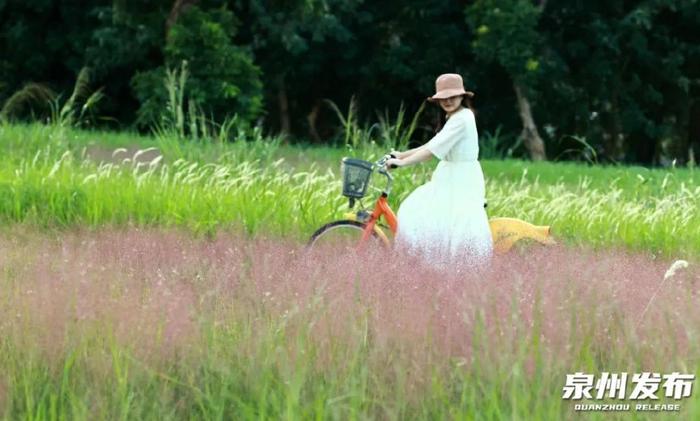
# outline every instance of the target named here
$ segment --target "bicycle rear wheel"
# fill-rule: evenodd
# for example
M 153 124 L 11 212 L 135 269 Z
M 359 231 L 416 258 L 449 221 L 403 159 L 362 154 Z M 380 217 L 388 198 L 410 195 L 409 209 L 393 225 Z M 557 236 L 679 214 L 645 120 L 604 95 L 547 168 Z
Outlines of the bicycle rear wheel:
M 362 235 L 366 225 L 357 221 L 347 220 L 339 220 L 327 224 L 318 229 L 311 237 L 307 244 L 307 248 L 320 249 L 330 248 L 334 251 L 339 251 L 346 252 L 356 250 L 361 241 Z M 385 249 L 386 245 L 374 230 L 365 247 L 371 251 L 373 249 Z

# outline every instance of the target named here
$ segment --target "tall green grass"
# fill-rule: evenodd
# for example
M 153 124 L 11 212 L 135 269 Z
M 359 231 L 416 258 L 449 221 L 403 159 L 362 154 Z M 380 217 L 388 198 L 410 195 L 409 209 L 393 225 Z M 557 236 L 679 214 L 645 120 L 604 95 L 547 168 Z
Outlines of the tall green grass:
M 126 134 L 116 135 L 34 125 L 26 126 L 2 125 L 0 129 L 0 148 L 4 153 L 0 166 L 0 220 L 6 224 L 25 223 L 48 227 L 119 225 L 131 224 L 142 225 L 181 226 L 200 232 L 214 232 L 220 229 L 241 229 L 252 235 L 260 233 L 305 238 L 323 223 L 341 216 L 347 202 L 340 194 L 339 159 L 346 154 L 370 160 L 378 158 L 385 150 L 376 144 L 365 145 L 351 152 L 341 149 L 312 150 L 279 145 L 278 140 L 244 132 L 232 143 L 200 142 L 147 138 Z M 538 163 L 511 160 L 482 162 L 487 182 L 488 212 L 490 216 L 516 217 L 538 224 L 552 225 L 555 236 L 563 241 L 607 247 L 616 246 L 648 251 L 658 254 L 689 257 L 700 255 L 700 211 L 700 178 L 696 171 L 685 169 L 654 170 L 630 167 L 595 167 L 566 163 Z M 395 171 L 396 183 L 390 202 L 397 209 L 404 198 L 417 186 L 427 181 L 434 166 L 434 162 Z M 88 147 L 91 143 L 116 150 L 123 145 L 131 146 L 130 152 L 123 150 L 104 162 L 89 160 Z M 134 145 L 159 151 L 163 155 L 151 163 L 138 159 L 143 155 Z M 363 204 L 369 207 L 378 190 L 371 190 Z M 384 181 L 377 176 L 375 188 Z
M 0 107 L 0 123 L 6 123 L 15 114 L 19 114 L 32 106 L 36 106 L 40 109 L 48 108 L 50 112 L 46 120 L 55 127 L 72 127 L 87 126 L 94 121 L 94 112 L 98 105 L 104 97 L 103 88 L 93 89 L 91 85 L 91 69 L 83 66 L 77 75 L 73 90 L 68 99 L 62 102 L 62 95 L 54 93 L 51 89 L 44 85 L 35 83 L 29 83 L 9 97 Z
M 478 324 L 471 336 L 477 356 L 467 366 L 462 359 L 446 360 L 436 355 L 425 357 L 427 361 L 417 361 L 403 349 L 377 350 L 366 341 L 367 325 L 361 318 L 347 322 L 354 326 L 354 334 L 342 340 L 335 338 L 323 348 L 313 340 L 314 317 L 304 314 L 291 316 L 309 327 L 293 330 L 287 321 L 271 320 L 263 326 L 225 318 L 226 328 L 204 325 L 202 335 L 189 351 L 172 359 L 145 361 L 133 347 L 120 344 L 110 338 L 109 327 L 102 325 L 100 333 L 85 334 L 67 351 L 51 359 L 42 356 L 41 350 L 2 339 L 0 364 L 6 376 L 5 385 L 4 419 L 58 420 L 121 419 L 205 419 L 209 420 L 326 419 L 340 420 L 475 419 L 493 420 L 512 419 L 542 420 L 567 419 L 575 415 L 572 402 L 560 399 L 565 376 L 579 370 L 595 374 L 616 367 L 635 367 L 638 372 L 646 370 L 645 366 L 635 363 L 634 348 L 619 348 L 602 354 L 600 349 L 590 346 L 594 336 L 592 327 L 582 326 L 582 338 L 571 347 L 572 359 L 565 361 L 552 360 L 535 340 L 521 340 L 515 344 L 495 343 Z M 587 419 L 649 419 L 649 412 L 589 413 Z M 696 400 L 687 398 L 682 401 L 682 419 L 695 419 L 700 413 Z M 407 371 L 417 364 L 428 366 L 418 384 L 415 375 Z M 670 419 L 668 414 L 655 414 L 654 419 Z M 326 367 L 318 367 L 319 358 L 327 362 Z M 700 367 L 687 367 L 688 372 L 698 372 Z
M 338 184 L 332 175 L 307 172 L 290 173 L 280 169 L 281 160 L 261 166 L 259 161 L 239 161 L 228 165 L 218 164 L 201 164 L 180 159 L 168 164 L 157 161 L 143 163 L 128 157 L 120 164 L 105 163 L 98 165 L 85 161 L 79 161 L 67 151 L 59 160 L 50 160 L 39 152 L 32 160 L 21 161 L 17 166 L 0 166 L 0 204 L 0 220 L 6 223 L 29 223 L 47 227 L 81 225 L 96 227 L 103 225 L 144 225 L 183 226 L 199 232 L 206 232 L 229 227 L 242 229 L 251 234 L 262 232 L 284 235 L 299 233 L 299 228 L 315 225 L 315 212 L 319 215 L 334 215 L 340 201 L 327 199 L 337 196 Z

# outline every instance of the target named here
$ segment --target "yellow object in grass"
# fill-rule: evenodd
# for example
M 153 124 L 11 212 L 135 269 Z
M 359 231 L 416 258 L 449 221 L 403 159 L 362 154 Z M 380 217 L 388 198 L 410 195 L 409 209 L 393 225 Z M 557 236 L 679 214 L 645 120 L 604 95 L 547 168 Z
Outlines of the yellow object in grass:
M 538 226 L 516 218 L 497 217 L 489 219 L 489 223 L 492 234 L 494 250 L 497 253 L 505 253 L 509 251 L 516 242 L 522 239 L 530 239 L 546 245 L 556 244 L 556 242 L 551 236 L 550 226 Z

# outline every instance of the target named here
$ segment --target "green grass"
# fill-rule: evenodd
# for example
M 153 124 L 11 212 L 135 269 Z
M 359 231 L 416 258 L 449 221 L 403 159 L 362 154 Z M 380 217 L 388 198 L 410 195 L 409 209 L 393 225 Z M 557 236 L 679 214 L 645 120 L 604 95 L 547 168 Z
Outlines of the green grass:
M 561 413 L 563 404 L 557 392 L 545 397 L 544 392 L 560 389 L 562 367 L 551 367 L 534 382 L 532 377 L 524 375 L 526 358 L 524 349 L 512 358 L 504 358 L 498 363 L 504 365 L 499 371 L 464 370 L 454 366 L 438 366 L 428 370 L 424 394 L 419 402 L 408 402 L 415 386 L 407 383 L 402 372 L 411 362 L 397 349 L 393 358 L 368 346 L 361 336 L 362 322 L 356 321 L 357 334 L 322 349 L 312 341 L 309 331 L 290 332 L 284 322 L 272 321 L 261 327 L 226 319 L 226 328 L 206 327 L 196 346 L 185 355 L 180 355 L 176 364 L 157 360 L 145 362 L 133 348 L 121 345 L 110 339 L 109 329 L 102 325 L 100 334 L 84 334 L 63 354 L 48 359 L 40 349 L 29 348 L 3 338 L 0 365 L 6 378 L 5 389 L 12 398 L 5 413 L 7 419 L 179 419 L 186 418 L 209 419 L 441 419 L 478 412 L 484 420 L 527 415 L 533 406 L 540 405 L 533 419 L 554 419 Z M 516 373 L 506 387 L 515 392 L 512 401 L 503 400 L 504 379 L 508 378 L 505 364 Z M 330 362 L 322 371 L 315 367 L 314 360 L 321 355 Z M 305 356 L 301 359 L 288 350 L 290 344 Z M 594 358 L 587 349 L 582 349 L 581 359 Z M 305 314 L 299 322 L 314 325 Z
M 588 347 L 584 339 L 570 349 L 575 358 L 564 361 L 553 360 L 531 341 L 521 341 L 515 349 L 504 343 L 490 343 L 484 331 L 473 333 L 477 356 L 466 368 L 461 360 L 446 361 L 439 355 L 425 356 L 425 360 L 412 360 L 410 353 L 399 349 L 379 350 L 363 341 L 361 320 L 356 321 L 357 334 L 331 343 L 322 348 L 315 344 L 309 331 L 293 332 L 276 320 L 262 327 L 227 319 L 227 328 L 204 327 L 203 337 L 189 352 L 176 358 L 151 361 L 142 357 L 133 347 L 120 345 L 110 338 L 108 327 L 102 326 L 100 333 L 82 336 L 63 354 L 48 358 L 39 351 L 4 340 L 0 360 L 11 400 L 6 403 L 5 419 L 167 419 L 248 420 L 283 419 L 298 420 L 319 419 L 356 420 L 379 419 L 477 419 L 490 420 L 513 419 L 550 420 L 573 416 L 573 403 L 561 400 L 563 378 L 575 370 L 594 373 L 617 367 L 636 366 L 639 372 L 645 367 L 630 362 L 636 357 L 632 352 L 619 349 L 602 359 L 597 349 Z M 590 419 L 646 419 L 647 413 L 590 413 Z M 693 419 L 700 414 L 700 408 L 694 399 L 681 400 L 683 419 Z M 405 370 L 415 364 L 431 364 L 417 384 Z M 329 362 L 322 370 L 316 366 L 315 359 L 322 357 Z M 493 349 L 510 349 L 509 353 L 488 357 Z M 308 318 L 299 321 L 314 326 Z M 700 371 L 696 365 L 689 372 Z M 304 353 L 301 359 L 294 353 Z
M 78 319 L 74 296 L 47 309 L 30 300 L 37 290 L 28 290 L 25 269 L 44 265 L 63 274 L 62 252 L 31 253 L 43 240 L 24 248 L 0 244 L 16 261 L 0 253 L 0 413 L 4 419 L 345 419 L 564 419 L 576 415 L 560 395 L 565 374 L 575 372 L 700 371 L 699 362 L 676 353 L 678 328 L 687 340 L 686 355 L 697 355 L 697 323 L 678 323 L 677 308 L 664 308 L 667 319 L 649 327 L 642 340 L 632 318 L 622 318 L 603 298 L 571 306 L 565 353 L 559 355 L 539 340 L 543 314 L 535 311 L 532 324 L 526 324 L 520 312 L 490 313 L 503 335 L 495 335 L 483 312 L 494 311 L 489 304 L 466 313 L 472 357 L 448 359 L 436 349 L 428 331 L 418 342 L 381 342 L 368 318 L 370 303 L 361 301 L 338 329 L 319 332 L 317 327 L 339 313 L 332 299 L 319 297 L 282 314 L 260 301 L 260 294 L 219 296 L 219 291 L 209 289 L 217 274 L 201 284 L 194 270 L 178 279 L 197 292 L 192 320 L 197 329 L 183 337 L 185 345 L 169 348 L 160 324 L 152 324 L 153 331 L 120 331 L 121 313 L 112 314 L 113 318 Z M 6 238 L 18 238 L 16 227 L 42 231 L 131 226 L 184 228 L 195 233 L 241 232 L 253 237 L 268 235 L 304 240 L 321 224 L 339 217 L 347 203 L 340 195 L 339 160 L 345 154 L 372 160 L 384 151 L 374 144 L 352 151 L 340 148 L 287 146 L 263 137 L 220 144 L 58 128 L 36 125 L 0 125 L 0 222 Z M 596 167 L 567 163 L 535 163 L 511 160 L 484 162 L 490 216 L 510 216 L 553 226 L 556 237 L 566 243 L 625 248 L 679 258 L 700 255 L 700 180 L 696 172 L 684 169 L 655 170 L 627 167 Z M 435 162 L 396 172 L 395 190 L 390 200 L 395 209 L 416 186 L 428 180 Z M 95 275 L 74 293 L 100 292 L 119 302 L 129 267 L 120 272 Z M 136 149 L 158 148 L 164 155 L 157 163 L 139 162 Z M 591 413 L 588 418 L 646 419 L 647 413 Z M 695 399 L 682 400 L 684 419 L 699 418 L 700 408 Z M 149 282 L 139 304 L 153 297 L 170 299 Z M 103 163 L 88 158 L 92 147 L 107 152 Z M 47 289 L 50 304 L 59 300 L 60 287 Z M 99 270 L 99 264 L 87 258 L 86 270 Z M 70 315 L 64 327 L 54 325 L 65 313 Z M 127 147 L 128 151 L 112 157 L 110 150 Z M 60 279 L 80 278 L 77 270 Z M 54 278 L 37 276 L 42 283 Z M 156 319 L 164 314 L 155 306 Z
M 197 232 L 213 233 L 219 230 L 242 230 L 251 235 L 262 234 L 288 236 L 302 241 L 320 225 L 341 215 L 347 203 L 340 194 L 339 159 L 348 155 L 372 160 L 384 152 L 375 145 L 352 151 L 340 148 L 317 148 L 283 145 L 265 138 L 224 144 L 179 141 L 171 139 L 54 128 L 35 124 L 28 126 L 0 125 L 0 149 L 4 157 L 0 163 L 0 222 L 7 224 L 23 223 L 45 227 L 138 225 L 182 226 Z M 700 214 L 698 210 L 700 183 L 698 172 L 686 169 L 648 169 L 636 167 L 593 167 L 569 163 L 536 163 L 512 161 L 483 161 L 490 216 L 516 217 L 538 224 L 551 225 L 556 236 L 563 241 L 605 247 L 622 247 L 669 256 L 690 258 L 700 254 Z M 395 209 L 416 186 L 429 180 L 434 162 L 397 171 L 395 186 L 390 202 Z M 164 154 L 161 161 L 151 165 L 125 153 L 112 160 L 109 150 L 128 146 L 132 155 L 139 148 L 158 148 Z M 107 163 L 86 159 L 95 144 L 106 150 Z M 371 195 L 363 203 L 371 205 Z

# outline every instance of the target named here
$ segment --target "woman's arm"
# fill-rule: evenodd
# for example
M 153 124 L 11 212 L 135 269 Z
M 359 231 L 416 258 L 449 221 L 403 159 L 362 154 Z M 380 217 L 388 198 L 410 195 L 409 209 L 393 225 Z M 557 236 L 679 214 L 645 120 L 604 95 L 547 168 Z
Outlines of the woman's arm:
M 403 152 L 395 151 L 390 152 L 395 155 L 398 159 L 405 159 L 409 157 L 415 153 L 425 148 L 425 145 L 421 145 L 423 146 L 417 147 Z
M 466 122 L 464 116 L 460 116 L 459 118 L 455 117 L 449 119 L 443 128 L 427 143 L 419 147 L 403 152 L 391 152 L 398 158 L 388 160 L 386 165 L 404 166 L 426 161 L 434 156 L 442 160 L 453 146 L 460 139 L 460 135 L 465 128 Z M 473 121 L 473 114 L 469 111 L 470 115 Z
M 426 161 L 430 159 L 434 156 L 427 148 L 421 147 L 420 148 L 416 148 L 414 152 L 409 156 L 405 158 L 401 159 L 403 165 L 410 165 L 421 162 Z
M 391 169 L 391 165 L 401 166 L 405 166 L 410 165 L 428 160 L 433 157 L 433 153 L 426 148 L 421 147 L 415 149 L 414 153 L 413 150 L 411 155 L 405 158 L 389 159 L 386 163 L 387 167 Z

